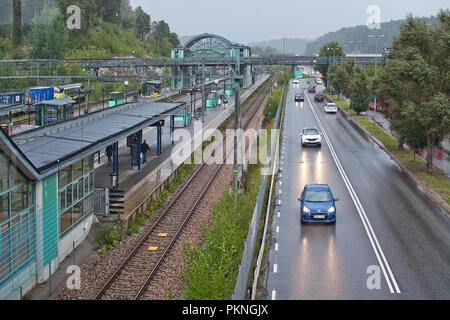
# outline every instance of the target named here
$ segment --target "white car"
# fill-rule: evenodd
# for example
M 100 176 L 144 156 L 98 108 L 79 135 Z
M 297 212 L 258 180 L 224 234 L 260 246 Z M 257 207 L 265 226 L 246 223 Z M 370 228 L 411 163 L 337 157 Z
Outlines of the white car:
M 310 145 L 315 146 L 321 146 L 321 135 L 322 135 L 317 128 L 304 128 L 301 134 L 301 137 L 302 147 Z
M 298 79 L 294 79 L 293 82 L 294 86 L 295 85 L 300 83 L 300 80 Z
M 327 103 L 324 107 L 324 111 L 327 113 L 336 113 L 338 112 L 338 108 L 336 104 L 334 103 Z
M 316 80 L 316 84 L 320 85 L 324 83 L 323 82 L 322 79 L 318 78 Z

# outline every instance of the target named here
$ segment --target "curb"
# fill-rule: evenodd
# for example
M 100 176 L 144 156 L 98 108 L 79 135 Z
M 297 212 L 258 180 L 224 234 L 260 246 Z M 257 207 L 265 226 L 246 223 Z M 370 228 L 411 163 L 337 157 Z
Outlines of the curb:
M 433 189 L 429 186 L 421 179 L 407 168 L 398 158 L 385 147 L 383 143 L 373 136 L 363 127 L 349 114 L 345 110 L 338 106 L 340 112 L 344 113 L 349 121 L 353 123 L 357 126 L 369 137 L 384 151 L 394 160 L 401 169 L 412 181 L 422 188 L 425 194 L 443 210 L 450 218 L 450 205 Z M 334 102 L 334 100 L 330 99 L 326 94 L 327 99 Z

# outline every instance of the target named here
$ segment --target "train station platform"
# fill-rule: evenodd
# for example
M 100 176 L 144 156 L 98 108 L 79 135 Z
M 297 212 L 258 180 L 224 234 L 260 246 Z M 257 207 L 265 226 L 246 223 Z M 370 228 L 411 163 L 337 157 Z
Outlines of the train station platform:
M 173 144 L 171 140 L 170 125 L 167 118 L 163 129 L 162 140 L 162 152 L 160 156 L 156 156 L 156 150 L 157 132 L 156 128 L 150 128 L 144 129 L 143 138 L 147 142 L 150 147 L 150 153 L 147 157 L 148 162 L 142 165 L 141 171 L 138 171 L 136 166 L 132 167 L 131 162 L 130 149 L 126 145 L 126 140 L 119 141 L 119 184 L 118 189 L 124 191 L 125 195 L 124 214 L 119 218 L 127 220 L 138 208 L 158 187 L 163 182 L 177 169 L 177 165 L 173 163 L 171 156 L 175 148 L 180 147 L 177 141 Z M 207 110 L 204 123 L 202 125 L 204 129 L 215 129 L 234 112 L 235 101 L 234 96 L 228 98 L 229 102 L 227 106 L 218 106 Z M 106 155 L 102 152 L 99 163 L 96 157 L 95 182 L 96 188 L 110 188 L 112 184 L 111 178 L 112 170 L 112 165 L 108 165 Z M 248 88 L 241 91 L 241 103 L 244 103 L 259 86 L 268 79 L 269 75 L 264 75 Z M 189 130 L 192 138 L 194 135 L 194 126 L 192 121 L 189 126 L 183 129 Z

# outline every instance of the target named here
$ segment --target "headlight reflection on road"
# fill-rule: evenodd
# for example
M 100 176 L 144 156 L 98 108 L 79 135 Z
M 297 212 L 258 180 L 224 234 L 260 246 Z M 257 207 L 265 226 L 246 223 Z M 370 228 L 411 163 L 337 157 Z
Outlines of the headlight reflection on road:
M 323 173 L 323 154 L 321 150 L 319 151 L 318 152 L 316 158 L 314 170 L 315 174 L 314 173 L 315 181 L 318 183 L 320 183 Z

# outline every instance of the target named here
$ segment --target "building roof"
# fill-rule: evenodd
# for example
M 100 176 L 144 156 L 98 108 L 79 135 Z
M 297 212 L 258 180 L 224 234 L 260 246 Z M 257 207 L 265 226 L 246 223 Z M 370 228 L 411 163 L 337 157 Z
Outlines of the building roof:
M 66 89 L 77 88 L 81 86 L 83 86 L 83 84 L 81 83 L 72 83 L 74 84 L 61 85 L 57 86 L 57 88 L 62 89 Z
M 31 130 L 13 135 L 10 138 L 20 152 L 39 173 L 38 179 L 49 175 L 103 149 L 112 144 L 164 119 L 184 107 L 185 103 L 170 103 L 155 102 L 140 105 L 128 104 L 102 110 L 83 116 L 50 125 L 46 127 Z
M 160 85 L 163 83 L 159 80 L 153 80 L 151 81 L 147 81 L 143 83 L 145 84 L 151 84 Z
M 23 106 L 21 103 L 5 104 L 1 104 L 0 102 L 0 116 L 3 116 L 9 114 L 9 112 L 22 111 L 27 107 Z
M 34 105 L 41 105 L 54 106 L 58 107 L 76 103 L 77 102 L 73 100 L 66 97 L 65 98 L 49 100 L 39 102 Z
M 0 95 L 23 95 L 26 93 L 22 92 L 1 92 Z

